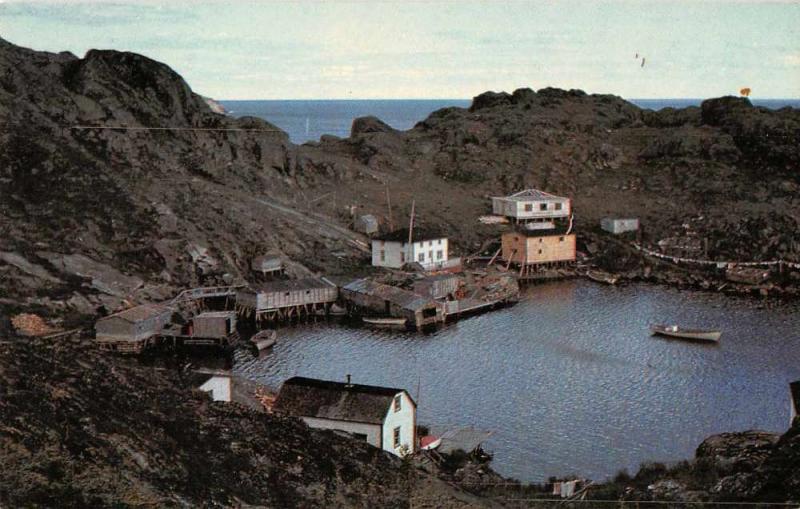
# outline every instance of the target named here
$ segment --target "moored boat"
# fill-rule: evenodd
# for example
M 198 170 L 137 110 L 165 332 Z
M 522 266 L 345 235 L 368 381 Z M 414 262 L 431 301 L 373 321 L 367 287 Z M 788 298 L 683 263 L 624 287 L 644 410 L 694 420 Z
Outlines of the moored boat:
M 614 285 L 618 282 L 619 276 L 607 272 L 596 270 L 588 270 L 585 275 L 591 280 L 596 282 L 605 284 Z
M 363 323 L 369 326 L 380 328 L 405 328 L 407 325 L 407 318 L 381 317 L 362 317 Z
M 703 341 L 718 342 L 721 336 L 721 331 L 713 329 L 695 329 L 683 328 L 676 325 L 665 325 L 657 324 L 650 327 L 653 335 L 658 335 L 683 339 Z
M 262 330 L 252 336 L 250 341 L 254 344 L 259 351 L 264 350 L 273 346 L 276 342 L 277 333 L 273 330 Z

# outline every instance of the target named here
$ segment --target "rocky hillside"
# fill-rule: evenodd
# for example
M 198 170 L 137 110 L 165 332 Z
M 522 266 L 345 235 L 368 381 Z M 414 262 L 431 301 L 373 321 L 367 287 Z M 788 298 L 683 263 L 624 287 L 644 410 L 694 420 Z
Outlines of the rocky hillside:
M 365 443 L 329 432 L 309 429 L 297 419 L 279 417 L 251 410 L 234 403 L 212 403 L 207 394 L 193 389 L 190 374 L 179 367 L 161 368 L 143 366 L 103 354 L 89 346 L 63 340 L 38 342 L 27 339 L 0 342 L 0 489 L 0 506 L 9 507 L 469 507 L 491 505 L 454 488 Z
M 0 208 L 0 281 L 7 292 L 0 300 L 5 309 L 42 307 L 62 315 L 93 313 L 118 307 L 123 300 L 148 300 L 172 294 L 185 285 L 246 278 L 250 259 L 266 251 L 279 251 L 292 261 L 291 272 L 353 272 L 365 269 L 365 238 L 347 229 L 351 211 L 375 213 L 387 223 L 386 190 L 390 191 L 395 221 L 403 221 L 415 199 L 420 221 L 450 230 L 455 246 L 466 255 L 497 234 L 497 228 L 477 224 L 476 217 L 489 211 L 489 196 L 533 186 L 574 197 L 579 231 L 593 241 L 598 220 L 605 215 L 640 216 L 646 242 L 654 246 L 660 241 L 701 246 L 709 257 L 751 260 L 798 258 L 800 113 L 790 108 L 774 111 L 752 107 L 747 99 L 724 98 L 705 101 L 701 108 L 643 110 L 614 96 L 550 89 L 481 94 L 469 109 L 451 108 L 438 111 L 409 131 L 399 133 L 376 118 L 357 119 L 347 140 L 326 136 L 319 142 L 295 147 L 277 127 L 256 118 L 234 119 L 215 112 L 169 67 L 139 55 L 113 51 L 90 51 L 83 57 L 34 51 L 0 40 Z

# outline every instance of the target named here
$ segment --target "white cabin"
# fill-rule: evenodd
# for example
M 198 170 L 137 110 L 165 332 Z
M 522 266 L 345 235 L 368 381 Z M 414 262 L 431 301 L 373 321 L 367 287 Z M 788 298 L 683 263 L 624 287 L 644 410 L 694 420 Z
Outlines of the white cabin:
M 416 449 L 416 403 L 405 390 L 383 387 L 329 381 L 300 377 L 293 377 L 286 381 L 279 392 L 273 408 L 275 412 L 300 417 L 309 427 L 342 431 L 398 456 L 414 453 Z
M 546 219 L 567 218 L 571 215 L 571 199 L 550 194 L 546 192 L 534 189 L 528 189 L 505 197 L 492 197 L 493 214 L 513 218 L 518 221 L 522 221 Z
M 401 269 L 405 264 L 414 262 L 418 263 L 426 270 L 435 270 L 450 267 L 448 237 L 438 234 L 415 230 L 413 232 L 412 243 L 407 242 L 409 238 L 408 229 L 403 229 L 374 238 L 371 242 L 372 250 L 372 266 Z
M 639 228 L 639 220 L 636 218 L 603 218 L 601 221 L 601 228 L 606 231 L 613 234 L 619 234 L 632 231 L 637 231 Z

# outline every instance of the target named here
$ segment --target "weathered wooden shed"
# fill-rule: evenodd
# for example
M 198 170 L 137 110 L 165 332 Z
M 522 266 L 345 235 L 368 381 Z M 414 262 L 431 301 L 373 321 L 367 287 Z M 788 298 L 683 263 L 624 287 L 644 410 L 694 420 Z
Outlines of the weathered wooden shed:
M 449 296 L 455 296 L 462 284 L 461 278 L 454 274 L 443 274 L 439 275 L 431 276 L 413 282 L 413 290 L 415 293 L 429 297 L 433 299 L 443 299 Z
M 237 292 L 236 301 L 237 310 L 241 316 L 254 317 L 256 321 L 286 319 L 314 313 L 321 310 L 327 312 L 330 305 L 338 299 L 338 290 L 336 286 L 318 278 L 304 278 L 306 279 L 267 282 L 257 286 L 245 288 Z
M 574 234 L 569 234 L 562 229 L 536 230 L 520 229 L 515 231 L 504 233 L 501 238 L 502 252 L 502 259 L 506 261 L 507 266 L 513 264 L 520 268 L 520 277 L 525 276 L 533 269 L 558 267 L 575 262 L 576 256 L 576 238 Z
M 363 313 L 402 318 L 406 318 L 408 327 L 417 329 L 444 321 L 444 307 L 431 298 L 400 288 L 380 283 L 365 278 L 353 281 L 342 287 L 340 293 L 350 312 L 354 314 L 359 314 Z
M 355 220 L 354 225 L 354 229 L 359 232 L 369 235 L 379 232 L 379 224 L 377 219 L 374 215 L 368 214 L 360 216 Z
M 173 311 L 167 306 L 152 304 L 144 304 L 108 316 L 100 319 L 95 323 L 96 340 L 104 348 L 127 353 L 137 353 L 155 341 L 156 337 L 169 321 Z
M 224 338 L 236 332 L 236 313 L 232 311 L 213 311 L 199 314 L 192 318 L 191 327 L 191 336 L 195 337 L 210 338 Z

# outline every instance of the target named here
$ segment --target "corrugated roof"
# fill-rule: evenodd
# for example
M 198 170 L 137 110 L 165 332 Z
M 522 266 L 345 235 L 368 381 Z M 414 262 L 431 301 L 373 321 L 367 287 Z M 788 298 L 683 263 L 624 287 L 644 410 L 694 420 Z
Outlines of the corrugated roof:
M 143 304 L 126 310 L 118 312 L 103 318 L 100 320 L 105 320 L 111 318 L 120 318 L 129 322 L 133 323 L 146 320 L 170 310 L 167 306 L 152 304 Z
M 393 399 L 396 395 L 406 391 L 402 389 L 346 383 L 299 377 L 292 377 L 284 383 L 275 401 L 274 410 L 291 415 L 376 424 L 382 424 L 387 414 Z
M 519 201 L 540 200 L 545 199 L 568 200 L 568 198 L 554 195 L 537 189 L 527 189 L 522 191 L 521 191 L 505 197 L 495 197 L 502 199 L 515 201 Z
M 414 227 L 413 232 L 412 242 L 416 242 L 448 238 L 446 235 L 438 231 L 432 229 L 420 227 Z M 397 242 L 408 242 L 409 234 L 409 228 L 403 228 L 374 237 L 373 240 L 379 240 Z
M 249 289 L 262 293 L 284 292 L 291 291 L 307 290 L 323 288 L 329 288 L 333 286 L 320 279 L 316 278 L 303 278 L 305 279 L 291 280 L 286 280 L 267 282 Z
M 409 310 L 416 311 L 425 307 L 436 306 L 436 302 L 428 297 L 400 288 L 380 283 L 365 278 L 353 281 L 342 287 L 345 290 L 377 297 Z

